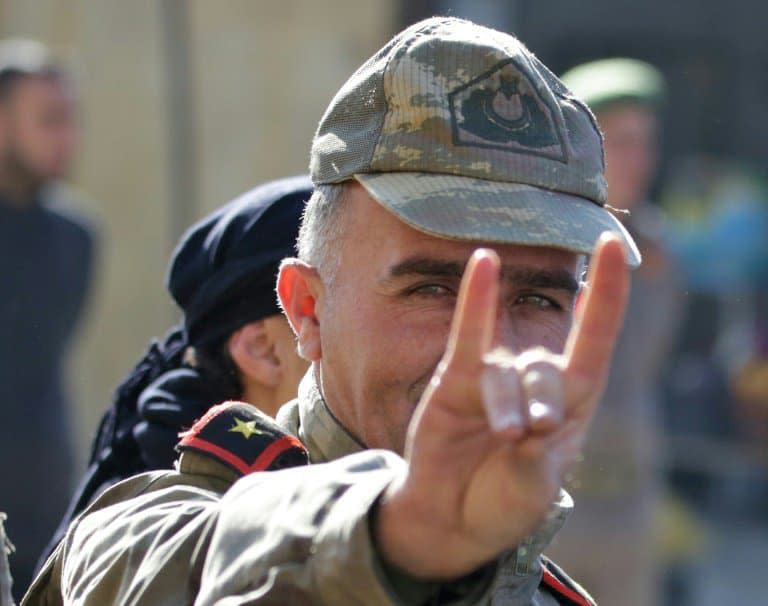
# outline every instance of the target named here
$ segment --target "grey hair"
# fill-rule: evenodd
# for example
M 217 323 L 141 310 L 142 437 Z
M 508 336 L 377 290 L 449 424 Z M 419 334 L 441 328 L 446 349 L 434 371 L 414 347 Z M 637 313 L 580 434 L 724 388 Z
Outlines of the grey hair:
M 589 262 L 590 258 L 586 255 L 580 254 L 577 259 L 576 275 L 577 279 L 582 287 L 586 282 L 587 274 L 589 266 Z
M 305 207 L 296 246 L 299 259 L 315 267 L 326 282 L 332 282 L 339 263 L 338 244 L 343 234 L 343 225 L 340 212 L 346 201 L 346 186 L 342 183 L 320 185 L 316 186 L 312 195 Z

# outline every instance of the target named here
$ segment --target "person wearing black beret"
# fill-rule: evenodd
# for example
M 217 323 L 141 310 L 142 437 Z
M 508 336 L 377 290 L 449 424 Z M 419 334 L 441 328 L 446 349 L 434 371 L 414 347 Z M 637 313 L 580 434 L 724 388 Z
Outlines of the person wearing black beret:
M 294 254 L 299 225 L 306 200 L 312 195 L 312 185 L 308 177 L 298 176 L 273 181 L 254 188 L 208 215 L 185 232 L 173 253 L 167 278 L 167 289 L 184 314 L 181 323 L 169 331 L 162 340 L 153 340 L 145 354 L 117 387 L 111 408 L 105 413 L 94 441 L 89 465 L 54 536 L 40 559 L 39 568 L 57 545 L 72 520 L 108 487 L 132 475 L 151 470 L 171 469 L 178 454 L 179 434 L 189 429 L 214 406 L 233 399 L 252 404 L 271 418 L 281 404 L 295 396 L 296 388 L 308 365 L 297 353 L 294 334 L 280 310 L 274 288 L 281 260 Z M 211 448 L 206 444 L 232 438 L 229 425 L 254 428 L 268 426 L 272 437 L 282 433 L 254 408 L 240 404 L 222 412 L 215 424 L 221 425 L 223 434 L 200 439 L 196 433 L 187 437 L 187 447 Z M 230 455 L 240 460 L 262 450 L 247 428 L 240 443 L 251 450 Z

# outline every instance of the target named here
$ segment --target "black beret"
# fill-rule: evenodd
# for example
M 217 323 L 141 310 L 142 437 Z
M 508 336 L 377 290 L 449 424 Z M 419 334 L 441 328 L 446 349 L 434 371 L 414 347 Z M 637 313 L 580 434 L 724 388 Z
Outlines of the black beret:
M 269 182 L 253 189 L 225 205 L 190 228 L 181 239 L 172 256 L 167 279 L 167 286 L 172 296 L 184 312 L 184 323 L 189 345 L 204 345 L 230 334 L 243 325 L 280 312 L 274 288 L 281 259 L 293 255 L 303 209 L 312 192 L 312 185 L 308 177 L 298 176 Z

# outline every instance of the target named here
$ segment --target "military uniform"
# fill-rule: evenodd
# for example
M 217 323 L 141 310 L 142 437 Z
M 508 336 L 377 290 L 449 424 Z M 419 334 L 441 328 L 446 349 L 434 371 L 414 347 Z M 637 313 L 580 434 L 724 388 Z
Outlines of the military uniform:
M 66 604 L 216 604 L 227 597 L 227 604 L 356 604 L 393 606 L 401 604 L 588 605 L 593 603 L 579 587 L 540 555 L 567 515 L 571 500 L 564 492 L 541 528 L 514 551 L 460 581 L 441 584 L 417 581 L 390 569 L 380 559 L 371 538 L 369 514 L 383 490 L 402 470 L 403 460 L 389 451 L 365 450 L 334 420 L 309 373 L 299 389 L 299 398 L 282 408 L 277 422 L 288 435 L 279 435 L 256 409 L 239 403 L 210 413 L 182 440 L 177 470 L 145 473 L 120 483 L 101 496 L 73 525 L 21 603 L 26 606 Z M 300 438 L 313 465 L 259 472 L 301 463 L 302 446 L 293 436 Z

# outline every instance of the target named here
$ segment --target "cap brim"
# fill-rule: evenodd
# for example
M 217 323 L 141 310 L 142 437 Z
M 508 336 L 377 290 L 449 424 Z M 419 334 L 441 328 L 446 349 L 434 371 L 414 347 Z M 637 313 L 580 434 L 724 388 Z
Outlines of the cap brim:
M 373 198 L 407 224 L 423 232 L 446 238 L 496 243 L 551 247 L 590 255 L 600 235 L 606 231 L 615 232 L 624 243 L 628 266 L 635 268 L 641 264 L 641 255 L 634 241 L 621 223 L 606 209 L 581 197 L 546 190 L 526 185 L 451 175 L 409 172 L 355 174 L 355 177 Z

